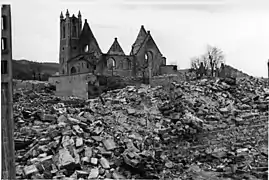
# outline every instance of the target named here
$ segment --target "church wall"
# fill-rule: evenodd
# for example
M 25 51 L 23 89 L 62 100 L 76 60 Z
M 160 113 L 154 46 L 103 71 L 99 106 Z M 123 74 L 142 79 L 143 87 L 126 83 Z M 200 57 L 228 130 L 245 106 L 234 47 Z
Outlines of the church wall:
M 92 66 L 87 63 L 88 62 L 84 60 L 81 60 L 77 61 L 73 61 L 68 64 L 69 74 L 71 74 L 71 68 L 73 67 L 75 68 L 77 73 L 83 73 L 92 72 L 93 68 Z
M 96 77 L 90 73 L 85 73 L 87 74 L 79 74 L 67 76 L 62 76 L 52 77 L 51 76 L 49 81 L 53 81 L 56 82 L 56 92 L 55 94 L 59 96 L 70 96 L 72 95 L 77 97 L 84 98 L 86 99 L 88 96 L 88 82 L 89 82 L 91 78 Z
M 133 62 L 133 58 L 132 56 L 112 55 L 107 55 L 106 58 L 107 63 L 107 67 L 105 73 L 110 76 L 112 75 L 112 69 L 108 68 L 112 66 L 112 61 L 114 61 L 115 65 L 115 67 L 113 69 L 113 75 L 121 76 L 125 77 L 132 76 L 132 73 L 134 69 L 133 66 L 134 66 Z
M 155 76 L 160 74 L 160 65 L 164 64 L 163 63 L 163 59 L 162 55 L 159 51 L 152 39 L 150 38 L 141 48 L 137 55 L 137 60 L 138 64 L 143 64 L 144 61 L 145 63 L 145 53 L 150 54 L 153 56 L 149 56 L 149 60 L 153 61 L 150 63 L 149 61 L 149 68 L 153 69 L 152 70 L 152 76 Z M 138 72 L 138 77 L 141 73 Z M 146 70 L 149 71 L 149 69 Z M 146 76 L 148 76 L 147 73 Z M 149 52 L 151 53 L 146 53 Z
M 112 73 L 114 77 L 115 76 L 128 77 L 132 76 L 132 71 L 130 70 L 121 70 L 119 69 L 113 70 L 113 73 L 112 70 L 108 70 L 108 68 L 105 73 L 107 76 L 112 76 Z
M 82 54 L 84 53 L 95 52 L 99 55 L 101 55 L 101 51 L 96 41 L 94 40 L 90 41 L 92 42 L 87 42 L 79 45 L 79 50 Z

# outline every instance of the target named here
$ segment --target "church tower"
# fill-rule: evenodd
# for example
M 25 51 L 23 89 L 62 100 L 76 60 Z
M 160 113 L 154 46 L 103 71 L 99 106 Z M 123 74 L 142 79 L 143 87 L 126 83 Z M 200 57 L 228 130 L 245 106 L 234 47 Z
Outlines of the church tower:
M 67 65 L 67 61 L 73 57 L 79 54 L 79 47 L 78 49 L 79 43 L 79 36 L 81 32 L 82 26 L 81 14 L 79 10 L 78 14 L 78 18 L 73 14 L 70 18 L 69 13 L 67 8 L 65 19 L 61 11 L 60 18 L 60 41 L 59 62 L 60 65 L 59 74 L 63 75 L 67 75 L 69 74 Z

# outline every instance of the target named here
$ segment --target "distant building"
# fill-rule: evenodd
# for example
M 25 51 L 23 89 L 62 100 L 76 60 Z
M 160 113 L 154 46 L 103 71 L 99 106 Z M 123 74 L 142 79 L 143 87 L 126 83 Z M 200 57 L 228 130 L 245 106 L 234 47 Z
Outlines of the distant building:
M 86 19 L 82 28 L 82 17 L 79 11 L 77 18 L 75 15 L 69 16 L 69 12 L 67 10 L 65 19 L 62 12 L 60 16 L 60 51 L 59 55 L 60 71 L 59 71 L 61 75 L 68 75 L 82 73 L 87 73 L 95 71 L 102 73 L 106 73 L 110 74 L 112 70 L 115 75 L 126 76 L 134 76 L 141 75 L 145 70 L 145 76 L 161 75 L 161 66 L 166 65 L 166 60 L 163 56 L 150 33 L 150 31 L 146 31 L 143 25 L 141 27 L 138 35 L 132 46 L 131 52 L 127 56 L 121 47 L 117 38 L 116 37 L 107 53 L 102 52 L 96 39 Z M 151 69 L 151 74 L 148 73 Z
M 132 46 L 131 51 L 128 56 L 126 55 L 120 45 L 119 41 L 116 37 L 107 53 L 102 52 L 86 18 L 83 25 L 82 21 L 82 17 L 79 10 L 77 18 L 74 14 L 71 17 L 67 9 L 65 16 L 65 18 L 61 12 L 60 19 L 60 38 L 59 61 L 60 65 L 56 88 L 58 92 L 65 92 L 64 95 L 73 94 L 78 91 L 80 95 L 81 87 L 88 83 L 86 74 L 127 77 L 142 77 L 149 79 L 152 77 L 177 71 L 177 68 L 173 66 L 166 66 L 166 59 L 162 54 L 149 31 L 146 31 L 144 26 L 142 25 L 135 41 Z M 85 87 L 83 92 L 88 91 L 90 87 Z M 80 88 L 79 91 L 75 88 Z M 51 77 L 55 79 L 57 77 Z

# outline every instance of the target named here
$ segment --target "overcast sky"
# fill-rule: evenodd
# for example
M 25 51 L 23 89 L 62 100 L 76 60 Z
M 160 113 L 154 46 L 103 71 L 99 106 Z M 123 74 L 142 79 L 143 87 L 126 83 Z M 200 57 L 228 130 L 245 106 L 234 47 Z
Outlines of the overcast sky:
M 13 31 L 13 59 L 24 59 L 41 62 L 58 62 L 59 56 L 59 30 L 60 12 L 66 13 L 66 9 L 69 9 L 70 16 L 75 13 L 76 17 L 80 9 L 83 20 L 87 19 L 102 51 L 106 53 L 116 37 L 126 54 L 130 53 L 131 46 L 135 40 L 141 26 L 143 24 L 146 30 L 150 30 L 153 37 L 161 52 L 167 59 L 168 63 L 176 63 L 180 69 L 190 67 L 190 58 L 204 53 L 208 44 L 219 47 L 224 51 L 226 59 L 226 63 L 231 65 L 238 69 L 255 76 L 260 76 L 267 77 L 267 61 L 269 57 L 269 0 L 174 0 L 72 0 L 15 0 L 6 2 L 11 3 Z

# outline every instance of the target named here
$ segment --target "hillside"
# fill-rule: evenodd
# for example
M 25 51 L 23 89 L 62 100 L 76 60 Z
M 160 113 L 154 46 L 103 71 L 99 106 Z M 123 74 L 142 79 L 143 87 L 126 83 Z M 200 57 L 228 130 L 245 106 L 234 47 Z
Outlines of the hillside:
M 41 80 L 45 80 L 44 81 L 48 80 L 48 77 L 58 72 L 59 64 L 57 63 L 49 63 L 47 62 L 43 63 L 35 62 L 27 60 L 21 59 L 23 60 L 13 60 L 13 78 L 17 79 L 26 80 L 30 80 L 34 79 L 33 76 L 33 72 L 36 72 L 36 79 L 38 79 L 38 75 L 40 71 L 41 74 Z M 236 77 L 245 77 L 249 76 L 249 75 L 229 65 L 226 65 L 226 67 L 231 75 L 231 76 Z M 184 73 L 189 71 L 189 69 L 180 69 L 179 72 L 184 74 Z
M 231 76 L 235 77 L 239 77 L 237 78 L 242 77 L 248 77 L 249 75 L 233 67 L 229 65 L 225 65 L 228 70 L 229 72 L 230 70 Z
M 25 80 L 29 80 L 34 79 L 34 77 L 33 75 L 35 71 L 36 75 L 36 79 L 38 79 L 38 75 L 40 72 L 41 76 L 41 80 L 48 80 L 48 77 L 54 74 L 58 71 L 59 65 L 58 63 L 43 63 L 35 62 L 27 60 L 13 60 L 13 78 L 18 79 Z
M 231 66 L 226 64 L 225 66 L 226 70 L 226 73 L 233 77 L 241 78 L 245 77 L 249 77 L 251 75 L 248 75 L 248 74 L 241 71 Z M 195 72 L 191 73 L 191 69 L 181 69 L 177 71 L 180 72 L 178 73 L 184 74 L 186 73 L 190 75 L 188 76 L 195 76 L 195 73 L 193 73 Z M 208 74 L 210 74 L 210 71 L 208 71 Z

